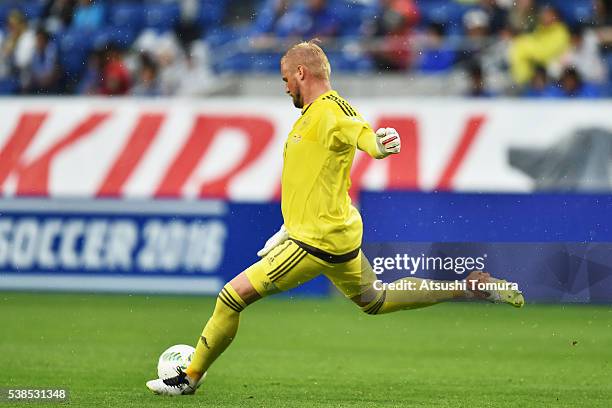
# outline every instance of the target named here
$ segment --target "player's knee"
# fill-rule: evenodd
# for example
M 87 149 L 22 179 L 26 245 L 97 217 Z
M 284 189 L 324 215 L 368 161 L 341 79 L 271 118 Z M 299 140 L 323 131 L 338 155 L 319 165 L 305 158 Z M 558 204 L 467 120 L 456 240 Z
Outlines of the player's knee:
M 360 305 L 363 312 L 370 315 L 378 315 L 385 301 L 386 297 L 386 289 L 381 291 L 376 291 L 376 295 L 374 297 L 370 298 L 366 305 Z
M 261 298 L 261 296 L 251 282 L 248 277 L 246 272 L 242 272 L 232 279 L 226 286 L 227 290 L 231 292 L 236 294 L 246 305 L 250 304 Z
M 219 293 L 217 299 L 217 304 L 230 309 L 237 313 L 239 313 L 246 308 L 247 304 L 239 295 L 229 282 L 222 289 Z

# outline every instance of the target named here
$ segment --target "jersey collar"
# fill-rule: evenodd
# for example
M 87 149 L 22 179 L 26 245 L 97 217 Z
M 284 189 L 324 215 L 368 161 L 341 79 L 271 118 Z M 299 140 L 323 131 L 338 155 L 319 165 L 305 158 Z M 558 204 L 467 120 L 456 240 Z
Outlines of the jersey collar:
M 304 115 L 311 106 L 316 102 L 321 99 L 322 99 L 327 96 L 333 94 L 337 94 L 337 92 L 336 91 L 332 89 L 324 93 L 319 96 L 312 102 L 304 107 L 303 108 L 301 112 L 301 115 Z

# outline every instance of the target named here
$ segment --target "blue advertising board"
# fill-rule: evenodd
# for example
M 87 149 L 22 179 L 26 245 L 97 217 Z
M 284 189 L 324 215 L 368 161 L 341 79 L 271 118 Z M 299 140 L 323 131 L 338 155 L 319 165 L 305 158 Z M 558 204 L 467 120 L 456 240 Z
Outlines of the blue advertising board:
M 222 201 L 150 200 L 145 201 L 129 200 L 24 199 L 0 199 L 0 289 L 55 290 L 216 294 L 226 282 L 257 260 L 256 253 L 282 223 L 279 206 L 275 204 L 235 204 Z M 329 286 L 325 280 L 318 279 L 294 292 L 305 294 L 326 294 Z
M 493 275 L 518 283 L 528 301 L 559 302 L 612 302 L 612 195 L 544 194 L 472 194 L 388 192 L 384 193 L 364 193 L 361 197 L 361 210 L 364 221 L 364 251 L 374 266 L 380 265 L 379 278 L 389 283 L 404 276 L 445 280 L 462 280 L 470 271 L 484 269 Z
M 20 198 L 0 200 L 0 289 L 216 294 L 225 282 L 258 260 L 256 253 L 283 221 L 278 204 L 240 204 L 207 200 L 97 200 Z M 416 262 L 411 270 L 396 268 L 380 275 L 382 280 L 391 281 L 405 275 L 450 280 L 464 278 L 470 270 L 484 269 L 499 277 L 518 282 L 529 301 L 570 302 L 612 302 L 612 195 L 538 194 L 480 194 L 385 192 L 362 194 L 360 202 L 364 225 L 364 251 L 372 263 L 399 256 Z M 289 294 L 323 295 L 331 293 L 329 282 L 321 276 Z M 442 262 L 451 258 L 450 269 Z M 423 267 L 430 260 L 435 267 Z

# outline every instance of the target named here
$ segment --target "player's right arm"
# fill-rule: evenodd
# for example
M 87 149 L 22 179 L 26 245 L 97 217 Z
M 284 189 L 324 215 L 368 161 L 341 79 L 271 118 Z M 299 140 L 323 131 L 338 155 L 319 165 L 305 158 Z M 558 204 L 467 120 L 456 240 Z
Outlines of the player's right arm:
M 381 159 L 386 157 L 392 154 L 396 154 L 400 153 L 401 145 L 400 137 L 397 131 L 393 128 L 380 128 L 374 133 L 369 129 L 365 129 L 360 134 L 357 141 L 357 146 L 360 150 L 364 151 L 374 158 Z
M 399 154 L 401 146 L 400 136 L 394 128 L 380 128 L 375 133 L 368 123 L 361 116 L 343 116 L 342 114 L 334 115 L 331 109 L 321 116 L 320 121 L 320 134 L 332 136 L 325 138 L 331 150 L 337 149 L 341 149 L 343 145 L 352 145 L 367 153 L 372 157 L 377 159 L 381 159 L 393 154 Z

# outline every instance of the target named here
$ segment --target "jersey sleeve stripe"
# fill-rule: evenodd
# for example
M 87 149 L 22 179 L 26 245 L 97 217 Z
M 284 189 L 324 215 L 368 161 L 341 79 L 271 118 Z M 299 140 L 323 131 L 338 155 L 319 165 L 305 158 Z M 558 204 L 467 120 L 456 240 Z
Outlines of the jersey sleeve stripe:
M 354 110 L 350 105 L 349 103 L 342 99 L 340 99 L 340 102 L 348 109 L 351 114 L 351 116 L 357 116 L 355 111 Z
M 341 108 L 344 107 L 343 112 L 348 116 L 357 116 L 356 112 L 354 110 L 347 101 L 334 95 L 329 95 L 327 98 L 336 102 Z
M 352 116 L 349 113 L 342 104 L 338 101 L 332 98 L 329 98 L 329 100 L 331 100 L 335 102 L 340 108 L 344 113 L 347 116 Z

